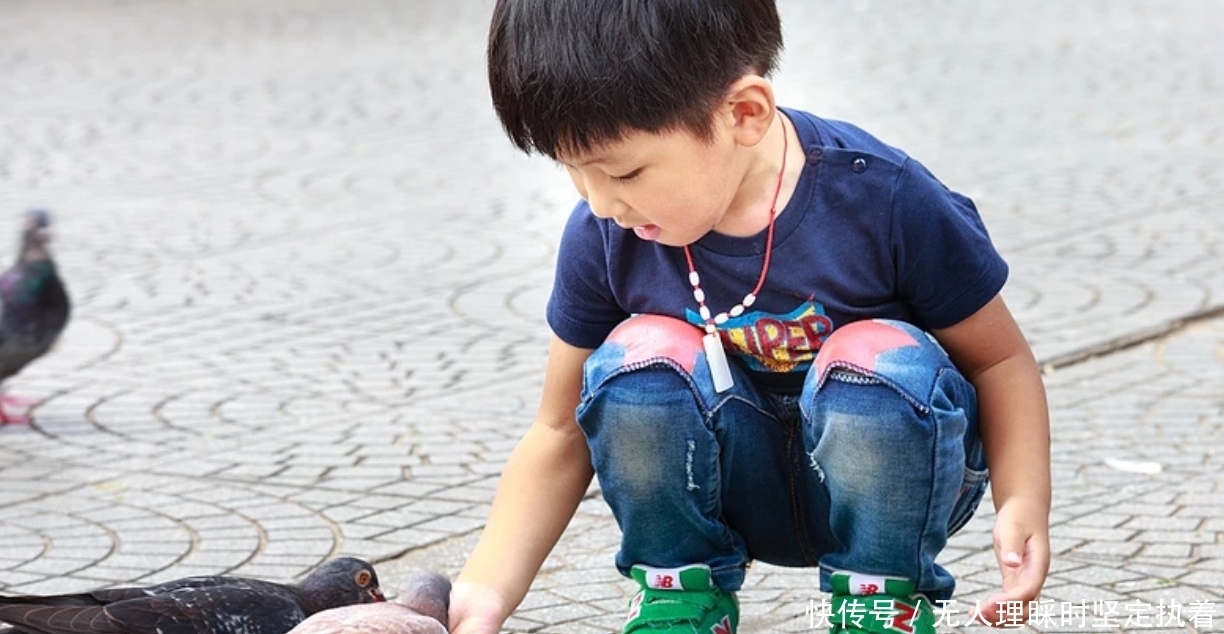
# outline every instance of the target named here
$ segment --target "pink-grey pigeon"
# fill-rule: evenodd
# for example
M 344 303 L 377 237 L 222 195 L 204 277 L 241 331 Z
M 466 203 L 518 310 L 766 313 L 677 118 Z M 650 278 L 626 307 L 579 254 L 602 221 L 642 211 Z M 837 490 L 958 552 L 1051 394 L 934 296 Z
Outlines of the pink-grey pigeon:
M 347 605 L 385 601 L 374 568 L 361 559 L 342 557 L 327 562 L 312 571 L 301 583 L 293 585 L 232 576 L 207 576 L 191 577 L 150 586 L 106 589 L 83 593 L 47 596 L 0 596 L 0 620 L 14 626 L 9 632 L 32 634 L 284 634 L 309 616 L 320 611 Z
M 431 572 L 417 572 L 404 584 L 402 593 L 395 600 L 376 604 L 354 605 L 321 611 L 313 615 L 291 630 L 289 634 L 447 634 L 450 583 L 445 577 Z

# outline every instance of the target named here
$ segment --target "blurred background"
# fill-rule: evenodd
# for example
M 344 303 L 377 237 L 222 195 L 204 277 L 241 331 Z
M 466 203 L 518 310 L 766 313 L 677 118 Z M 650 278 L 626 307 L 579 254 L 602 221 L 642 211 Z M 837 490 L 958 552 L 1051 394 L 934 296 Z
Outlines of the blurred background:
M 575 197 L 564 174 L 543 159 L 519 156 L 502 136 L 485 88 L 484 43 L 490 0 L 5 0 L 0 5 L 0 230 L 3 267 L 15 257 L 22 211 L 35 206 L 53 211 L 53 254 L 73 303 L 72 319 L 55 350 L 3 384 L 6 391 L 35 399 L 32 424 L 0 426 L 0 592 L 43 593 L 222 572 L 287 579 L 341 552 L 371 558 L 393 578 L 401 566 L 428 566 L 454 573 L 482 524 L 501 464 L 533 414 L 548 335 L 543 319 L 557 237 Z M 1055 568 L 1047 592 L 1055 601 L 1192 602 L 1224 597 L 1224 488 L 1219 451 L 1224 445 L 1224 115 L 1224 3 L 1155 1 L 780 0 L 787 49 L 775 81 L 780 103 L 856 123 L 921 160 L 950 187 L 973 197 L 1013 272 L 1005 294 L 1047 371 L 1055 430 Z M 515 631 L 616 631 L 628 589 L 611 568 L 617 530 L 594 491 L 512 626 Z M 801 631 L 808 601 L 819 596 L 809 572 L 759 568 L 745 597 L 746 631 Z M 970 602 L 995 583 L 988 502 L 945 554 Z

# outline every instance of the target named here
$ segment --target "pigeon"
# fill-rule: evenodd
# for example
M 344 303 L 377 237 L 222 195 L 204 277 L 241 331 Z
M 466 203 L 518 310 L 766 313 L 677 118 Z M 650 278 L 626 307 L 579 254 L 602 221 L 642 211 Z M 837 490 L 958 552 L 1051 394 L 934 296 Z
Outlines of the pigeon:
M 400 596 L 393 601 L 378 604 L 354 605 L 326 610 L 314 614 L 292 629 L 289 634 L 447 634 L 450 582 L 443 576 L 430 572 L 418 572 L 406 583 Z
M 27 364 L 45 354 L 57 340 L 69 320 L 70 302 L 47 247 L 50 220 L 46 211 L 34 210 L 26 213 L 19 255 L 16 263 L 0 275 L 0 383 L 16 374 Z M 29 406 L 30 402 L 16 397 L 0 394 L 0 425 L 8 423 L 29 423 L 28 416 L 5 413 L 4 405 Z
M 310 573 L 300 584 L 290 585 L 240 577 L 220 576 L 190 577 L 147 587 L 104 589 L 84 593 L 49 596 L 0 596 L 0 620 L 14 626 L 9 632 L 24 634 L 284 634 L 306 618 L 319 611 L 354 604 L 385 601 L 373 566 L 358 558 L 342 557 L 327 562 Z

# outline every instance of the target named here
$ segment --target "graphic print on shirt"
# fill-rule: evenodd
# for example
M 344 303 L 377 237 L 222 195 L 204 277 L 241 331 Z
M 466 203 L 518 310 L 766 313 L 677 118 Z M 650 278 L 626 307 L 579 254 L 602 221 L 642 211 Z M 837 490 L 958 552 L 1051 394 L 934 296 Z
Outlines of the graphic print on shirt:
M 750 369 L 761 372 L 785 372 L 806 371 L 834 327 L 831 319 L 827 316 L 823 305 L 809 300 L 787 314 L 772 314 L 760 311 L 748 311 L 719 325 L 719 332 L 725 349 L 745 362 Z M 686 321 L 700 328 L 705 326 L 697 310 L 686 309 Z

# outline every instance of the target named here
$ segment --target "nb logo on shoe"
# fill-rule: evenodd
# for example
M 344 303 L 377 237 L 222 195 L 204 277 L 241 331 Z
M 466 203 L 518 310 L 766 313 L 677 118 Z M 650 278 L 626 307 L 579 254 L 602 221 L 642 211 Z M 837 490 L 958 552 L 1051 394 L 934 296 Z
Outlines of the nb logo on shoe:
M 888 627 L 908 634 L 912 634 L 914 630 L 913 624 L 917 617 L 916 608 L 901 601 L 895 601 L 894 605 L 897 612 L 892 618 Z
M 648 571 L 645 579 L 647 587 L 652 589 L 667 590 L 685 590 L 682 582 L 679 569 L 652 569 Z
M 625 623 L 632 621 L 640 616 L 642 602 L 644 598 L 644 592 L 640 592 L 633 597 L 630 606 L 630 610 Z
M 883 591 L 886 584 L 886 578 L 882 576 L 853 573 L 849 575 L 849 584 L 850 591 L 853 595 L 862 596 L 867 596 L 877 594 Z

